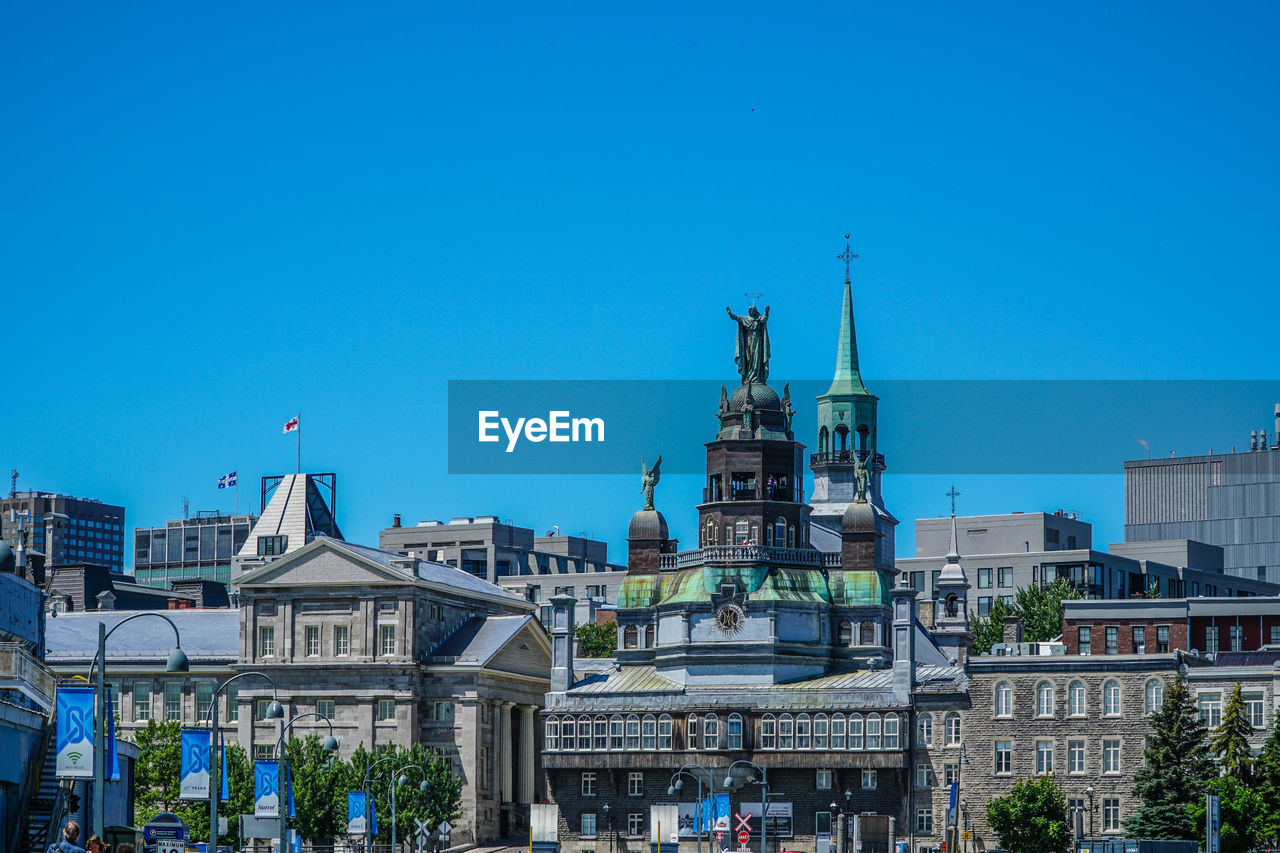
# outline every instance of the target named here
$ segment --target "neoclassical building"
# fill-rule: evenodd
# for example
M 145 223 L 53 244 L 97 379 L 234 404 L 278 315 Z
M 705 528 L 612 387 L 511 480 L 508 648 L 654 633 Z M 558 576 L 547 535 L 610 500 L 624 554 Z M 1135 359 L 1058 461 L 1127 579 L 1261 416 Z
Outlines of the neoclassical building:
M 693 851 L 696 779 L 728 799 L 730 815 L 752 813 L 752 848 L 759 851 L 759 818 L 767 780 L 769 850 L 833 850 L 846 815 L 859 814 L 863 851 L 888 850 L 891 840 L 936 844 L 942 830 L 936 791 L 916 788 L 917 765 L 948 748 L 953 716 L 965 703 L 965 674 L 919 626 L 915 591 L 898 583 L 890 543 L 895 520 L 880 505 L 878 477 L 884 458 L 874 450 L 875 410 L 858 373 L 847 281 L 837 380 L 821 401 L 827 451 L 809 459 L 791 429 L 791 401 L 767 385 L 768 311 L 737 317 L 740 386 L 720 399 L 717 430 L 706 445 L 706 483 L 698 513 L 699 548 L 677 553 L 661 512 L 643 508 L 630 521 L 628 573 L 619 593 L 617 662 L 602 672 L 575 674 L 571 657 L 572 598 L 553 598 L 551 690 L 546 699 L 543 758 L 549 794 L 557 807 L 560 850 L 600 853 L 639 849 L 657 835 L 654 822 L 677 811 L 681 846 Z M 824 527 L 825 549 L 815 548 L 811 508 L 805 501 L 805 462 L 824 480 L 825 507 L 842 504 L 835 527 Z M 681 789 L 669 794 L 680 769 L 692 765 Z M 853 484 L 846 501 L 831 481 Z

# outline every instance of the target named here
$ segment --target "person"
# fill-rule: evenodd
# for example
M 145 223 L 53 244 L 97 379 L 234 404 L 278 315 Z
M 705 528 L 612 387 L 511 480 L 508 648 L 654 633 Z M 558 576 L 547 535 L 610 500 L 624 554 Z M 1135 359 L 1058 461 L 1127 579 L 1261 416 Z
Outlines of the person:
M 49 847 L 47 853 L 85 853 L 87 852 L 76 844 L 80 833 L 80 826 L 76 821 L 70 820 L 63 826 L 63 840 Z
M 119 844 L 116 853 L 135 853 L 135 849 L 134 845 L 126 842 Z
M 95 834 L 90 837 L 86 843 L 86 853 L 107 853 L 107 847 L 99 836 Z

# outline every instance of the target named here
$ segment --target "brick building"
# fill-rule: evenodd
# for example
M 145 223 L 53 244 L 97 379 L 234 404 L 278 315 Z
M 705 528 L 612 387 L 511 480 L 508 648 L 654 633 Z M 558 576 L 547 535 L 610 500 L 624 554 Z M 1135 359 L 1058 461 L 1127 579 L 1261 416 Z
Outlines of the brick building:
M 1188 651 L 1211 655 L 1221 652 L 1247 652 L 1280 645 L 1280 596 L 1256 596 L 1245 598 L 1134 599 L 1121 601 L 1065 601 L 1063 639 L 1069 655 L 1139 654 L 1155 652 Z

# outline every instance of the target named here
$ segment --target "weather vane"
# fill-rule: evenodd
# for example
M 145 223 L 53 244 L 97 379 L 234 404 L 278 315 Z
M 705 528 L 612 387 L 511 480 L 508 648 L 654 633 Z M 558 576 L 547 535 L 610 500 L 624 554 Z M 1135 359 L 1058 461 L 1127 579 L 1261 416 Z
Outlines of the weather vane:
M 764 294 L 757 292 L 748 292 L 744 294 L 750 301 L 750 303 L 753 307 L 756 303 L 756 299 L 760 298 Z
M 955 499 L 961 494 L 955 488 L 953 483 L 950 490 L 946 495 L 951 498 L 951 515 L 955 517 L 956 503 Z
M 846 274 L 845 279 L 846 284 L 851 283 L 851 262 L 859 257 L 859 255 L 851 251 L 850 240 L 850 233 L 845 233 L 846 244 L 845 251 L 836 257 L 844 261 Z

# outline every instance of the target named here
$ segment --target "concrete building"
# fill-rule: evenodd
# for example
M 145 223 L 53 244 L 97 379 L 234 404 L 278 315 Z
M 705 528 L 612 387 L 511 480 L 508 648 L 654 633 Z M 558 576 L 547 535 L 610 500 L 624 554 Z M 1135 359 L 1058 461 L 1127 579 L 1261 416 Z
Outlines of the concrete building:
M 1223 569 L 1228 575 L 1280 583 L 1280 451 L 1280 444 L 1267 444 L 1266 429 L 1252 433 L 1248 452 L 1211 453 L 1206 455 L 1125 461 L 1125 542 L 1191 539 L 1223 548 Z M 1280 404 L 1276 408 L 1276 439 L 1280 436 Z
M 125 508 L 104 503 L 98 500 L 38 491 L 17 491 L 0 500 L 0 536 L 15 552 L 22 550 L 43 556 L 46 566 L 85 562 L 103 565 L 118 573 L 124 569 L 124 538 Z M 20 543 L 20 531 L 25 531 L 25 542 Z
M 241 550 L 257 520 L 254 515 L 228 515 L 215 512 L 201 512 L 192 518 L 168 521 L 161 527 L 135 528 L 134 577 L 139 584 L 168 590 L 173 581 L 201 579 L 230 584 L 232 557 Z
M 958 553 L 966 563 L 976 613 L 985 616 L 995 599 L 1002 596 L 1009 604 L 1020 587 L 1066 578 L 1089 599 L 1118 599 L 1142 594 L 1153 587 L 1164 597 L 1229 595 L 1238 596 L 1280 594 L 1280 585 L 1222 573 L 1222 549 L 1188 540 L 1112 544 L 1110 552 L 1093 549 L 1091 525 L 1061 510 L 1054 513 L 1035 512 L 958 517 Z M 926 599 L 936 599 L 935 584 L 945 564 L 950 532 L 949 518 L 917 519 L 916 524 L 916 557 L 897 560 L 897 567 L 907 576 L 909 585 L 923 592 Z
M 91 564 L 71 564 L 53 568 L 43 586 L 46 610 L 55 614 L 93 610 L 160 610 L 230 606 L 226 584 L 198 579 L 172 582 L 170 589 L 164 589 L 138 584 L 129 576 L 113 572 L 102 566 Z
M 534 536 L 534 530 L 498 520 L 498 516 L 457 517 L 446 522 L 423 521 L 409 527 L 401 526 L 400 516 L 396 515 L 391 526 L 379 533 L 379 547 L 385 550 L 448 564 L 498 585 L 539 605 L 538 616 L 546 624 L 550 617 L 549 599 L 556 594 L 568 594 L 583 602 L 616 603 L 617 590 L 625 575 L 625 566 L 608 562 L 607 542 L 549 531 L 543 536 Z

